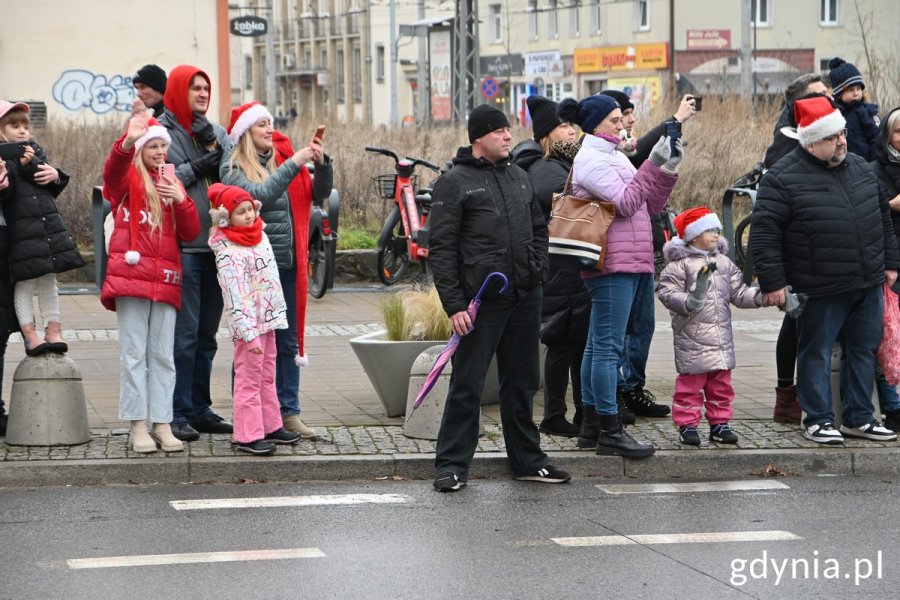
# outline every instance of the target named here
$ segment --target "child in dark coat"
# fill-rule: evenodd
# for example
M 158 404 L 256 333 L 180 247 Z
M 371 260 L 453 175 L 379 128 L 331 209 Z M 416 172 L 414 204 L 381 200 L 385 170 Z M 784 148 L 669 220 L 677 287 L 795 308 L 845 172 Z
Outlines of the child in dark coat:
M 836 57 L 829 62 L 829 78 L 833 86 L 832 95 L 847 122 L 846 126 L 847 132 L 847 149 L 871 162 L 875 157 L 875 148 L 878 138 L 879 123 L 878 115 L 878 105 L 865 102 L 863 92 L 865 84 L 860 72 L 854 65 Z

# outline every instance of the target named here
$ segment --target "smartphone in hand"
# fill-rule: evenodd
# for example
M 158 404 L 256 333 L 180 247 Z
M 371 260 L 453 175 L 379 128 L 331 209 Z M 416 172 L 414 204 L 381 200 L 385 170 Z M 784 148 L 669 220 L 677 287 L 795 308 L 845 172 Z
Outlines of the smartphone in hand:
M 10 142 L 8 143 L 0 143 L 0 159 L 5 160 L 14 160 L 23 157 L 25 153 L 25 143 L 19 142 Z
M 696 95 L 692 97 L 695 101 L 695 103 L 694 108 L 696 112 L 700 112 L 702 109 L 702 103 L 703 97 L 698 95 Z
M 676 120 L 673 120 L 666 123 L 666 134 L 670 139 L 671 153 L 673 157 L 677 152 L 676 147 L 676 142 L 682 135 L 681 123 Z
M 316 130 L 313 140 L 317 139 L 321 142 L 324 138 L 325 126 L 320 124 Z
M 160 182 L 164 178 L 168 179 L 174 182 L 176 177 L 175 176 L 175 168 L 174 164 L 168 163 L 158 166 L 158 175 Z

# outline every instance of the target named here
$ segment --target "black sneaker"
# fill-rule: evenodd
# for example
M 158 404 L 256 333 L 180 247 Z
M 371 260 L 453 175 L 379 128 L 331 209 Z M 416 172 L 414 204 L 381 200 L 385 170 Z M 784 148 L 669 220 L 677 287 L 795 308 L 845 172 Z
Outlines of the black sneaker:
M 0 413 L 0 436 L 5 436 L 7 427 L 8 417 L 5 413 Z
M 171 429 L 174 437 L 184 442 L 196 441 L 200 438 L 198 431 L 185 422 L 173 422 L 171 425 Z
M 571 475 L 567 472 L 557 468 L 549 464 L 534 473 L 527 475 L 513 477 L 515 480 L 524 481 L 534 481 L 548 483 L 565 483 L 571 480 Z
M 539 431 L 544 434 L 553 435 L 564 437 L 574 437 L 579 436 L 580 428 L 567 421 L 563 415 L 556 415 L 548 419 L 544 419 L 539 426 Z
M 841 445 L 844 441 L 843 437 L 839 431 L 835 429 L 832 423 L 826 422 L 827 423 L 814 424 L 804 429 L 803 435 L 807 439 L 818 443 L 830 445 Z
M 460 489 L 466 485 L 466 481 L 458 477 L 455 473 L 449 472 L 441 472 L 436 478 L 432 486 L 439 492 L 453 492 Z
M 681 443 L 686 445 L 699 446 L 701 445 L 701 440 L 696 426 L 687 426 L 679 428 L 679 438 Z
M 653 417 L 664 417 L 670 414 L 670 407 L 666 405 L 658 404 L 653 393 L 643 388 L 636 388 L 630 392 L 625 392 L 626 403 L 629 409 L 637 416 Z
M 275 444 L 293 444 L 300 440 L 302 436 L 297 432 L 289 432 L 282 427 L 265 435 L 264 439 Z
M 884 426 L 888 429 L 895 432 L 900 432 L 900 410 L 895 411 L 884 411 L 883 415 L 884 421 Z
M 216 434 L 227 433 L 233 433 L 233 424 L 215 413 L 210 413 L 205 419 L 190 423 L 196 431 L 203 433 L 212 433 Z
M 618 409 L 618 413 L 620 420 L 623 425 L 628 425 L 636 423 L 636 415 L 629 409 L 627 399 L 629 395 L 629 392 L 622 390 L 617 390 L 616 395 L 616 400 Z
M 729 423 L 724 423 L 711 426 L 710 434 L 709 437 L 710 441 L 728 444 L 737 444 L 738 438 L 734 432 L 730 428 Z
M 237 450 L 239 451 L 254 455 L 272 455 L 276 450 L 276 445 L 270 441 L 262 440 L 258 440 L 248 443 L 237 443 Z
M 892 441 L 897 439 L 897 433 L 883 426 L 877 420 L 858 427 L 852 427 L 845 425 L 841 425 L 840 432 L 844 435 L 849 437 L 860 438 L 879 441 Z

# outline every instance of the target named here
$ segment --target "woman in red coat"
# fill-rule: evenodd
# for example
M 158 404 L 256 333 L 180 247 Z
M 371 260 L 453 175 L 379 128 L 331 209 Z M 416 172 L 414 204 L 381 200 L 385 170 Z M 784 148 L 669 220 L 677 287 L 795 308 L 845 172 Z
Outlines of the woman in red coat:
M 110 240 L 107 272 L 100 299 L 107 309 L 116 311 L 121 354 L 120 399 L 120 418 L 131 422 L 130 447 L 137 452 L 155 452 L 158 444 L 166 452 L 183 450 L 183 443 L 173 436 L 170 425 L 173 414 L 172 400 L 175 383 L 173 350 L 176 314 L 181 305 L 181 283 L 182 275 L 178 242 L 194 240 L 198 235 L 200 224 L 194 204 L 174 175 L 164 175 L 162 169 L 171 140 L 166 129 L 142 110 L 135 110 L 125 135 L 115 142 L 104 166 L 104 196 L 110 201 L 114 220 L 114 229 Z M 153 430 L 147 428 L 148 412 Z

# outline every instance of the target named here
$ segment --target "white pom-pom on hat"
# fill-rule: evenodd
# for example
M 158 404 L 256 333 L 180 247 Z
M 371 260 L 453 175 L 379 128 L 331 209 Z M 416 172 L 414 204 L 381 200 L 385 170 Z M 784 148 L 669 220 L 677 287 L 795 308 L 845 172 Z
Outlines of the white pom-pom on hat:
M 140 253 L 134 250 L 130 250 L 125 253 L 125 260 L 127 264 L 131 265 L 135 265 L 139 263 L 140 259 Z
M 295 364 L 299 367 L 304 367 L 309 365 L 309 360 L 307 356 L 301 356 L 299 353 L 295 355 L 294 360 Z

